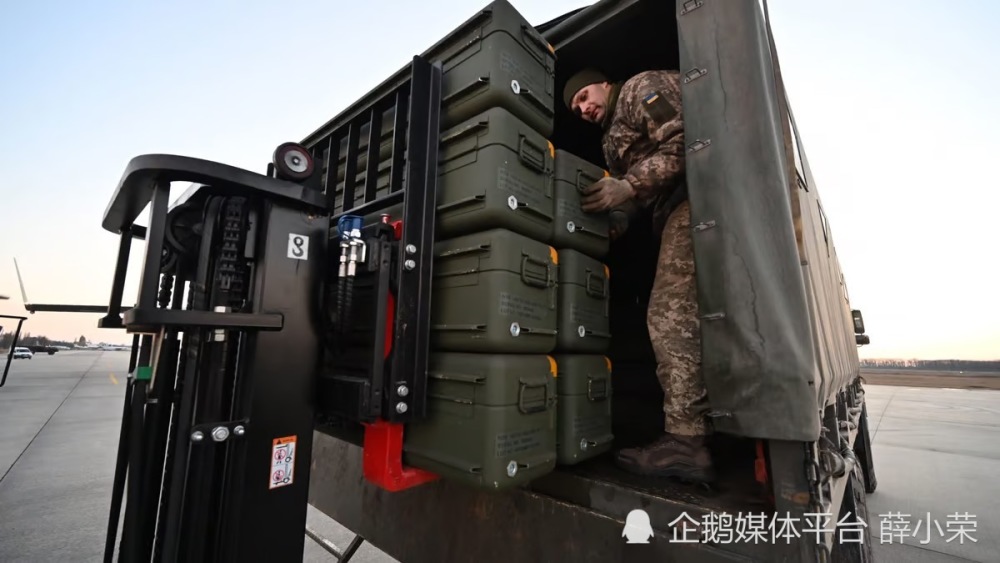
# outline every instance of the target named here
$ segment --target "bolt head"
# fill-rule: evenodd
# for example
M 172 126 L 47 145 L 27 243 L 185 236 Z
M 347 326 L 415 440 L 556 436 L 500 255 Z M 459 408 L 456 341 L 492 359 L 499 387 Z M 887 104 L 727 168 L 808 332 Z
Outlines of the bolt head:
M 515 322 L 511 324 L 510 330 L 510 334 L 514 337 L 518 337 L 520 334 L 521 330 L 519 324 Z
M 510 461 L 507 467 L 507 473 L 509 477 L 513 477 L 517 474 L 518 468 L 516 461 Z
M 580 449 L 583 450 L 587 450 L 588 446 L 588 443 L 586 439 L 582 439 L 580 443 Z
M 409 259 L 404 262 L 404 265 L 405 269 L 409 270 L 413 270 L 414 269 L 416 265 L 414 260 L 410 259 Z
M 212 430 L 212 437 L 214 441 L 220 442 L 225 441 L 229 436 L 229 428 L 219 426 Z
M 397 388 L 397 393 L 400 397 L 404 397 L 408 396 L 409 392 L 408 387 L 405 385 L 399 385 Z
M 397 403 L 396 408 L 397 413 L 402 414 L 408 411 L 408 406 L 405 404 L 407 403 L 405 403 L 401 402 Z
M 409 254 L 415 254 L 417 250 L 416 246 L 412 244 L 408 244 L 405 249 L 408 255 Z
M 235 427 L 233 431 L 234 435 L 239 436 L 243 436 L 245 433 L 245 427 L 241 425 L 239 425 Z
M 191 436 L 191 440 L 195 442 L 201 442 L 204 438 L 204 436 L 203 432 L 199 431 L 194 431 Z

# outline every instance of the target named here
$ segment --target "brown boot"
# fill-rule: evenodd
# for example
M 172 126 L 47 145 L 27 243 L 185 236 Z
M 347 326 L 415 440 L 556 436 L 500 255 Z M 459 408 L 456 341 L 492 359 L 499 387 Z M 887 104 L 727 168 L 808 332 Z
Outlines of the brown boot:
M 618 452 L 616 462 L 622 469 L 640 475 L 663 477 L 675 477 L 685 480 L 706 483 L 714 480 L 714 472 L 710 454 L 704 436 L 685 436 L 665 433 L 663 437 L 644 447 L 624 449 Z

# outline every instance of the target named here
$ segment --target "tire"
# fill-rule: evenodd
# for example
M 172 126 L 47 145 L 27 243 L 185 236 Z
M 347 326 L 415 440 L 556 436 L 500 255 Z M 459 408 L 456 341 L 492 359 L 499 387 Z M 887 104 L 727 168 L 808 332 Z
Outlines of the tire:
M 867 407 L 864 402 L 862 405 L 862 412 L 859 420 L 857 437 L 854 446 L 854 451 L 857 458 L 859 467 L 862 473 L 864 486 L 864 490 L 867 494 L 871 494 L 876 491 L 878 483 L 875 471 L 872 450 L 872 445 L 869 427 Z
M 841 505 L 841 509 L 838 522 L 846 516 L 846 522 L 851 523 L 861 519 L 867 524 L 859 534 L 855 532 L 857 528 L 853 526 L 849 528 L 849 538 L 854 539 L 857 535 L 861 535 L 862 543 L 840 543 L 840 527 L 835 531 L 834 544 L 830 559 L 831 563 L 870 563 L 874 562 L 872 525 L 867 508 L 867 498 L 862 471 L 860 465 L 852 471 L 850 479 L 846 488 L 844 501 Z

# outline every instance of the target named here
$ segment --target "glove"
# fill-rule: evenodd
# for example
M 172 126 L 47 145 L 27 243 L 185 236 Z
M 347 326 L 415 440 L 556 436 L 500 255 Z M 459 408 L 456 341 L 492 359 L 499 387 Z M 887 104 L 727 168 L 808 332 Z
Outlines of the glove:
M 635 191 L 627 180 L 605 177 L 591 185 L 582 192 L 581 208 L 584 212 L 591 213 L 606 211 L 621 207 L 634 199 Z
M 637 216 L 640 210 L 639 206 L 634 200 L 630 200 L 621 207 L 612 209 L 609 214 L 609 238 L 613 241 L 623 236 L 628 229 L 630 224 Z

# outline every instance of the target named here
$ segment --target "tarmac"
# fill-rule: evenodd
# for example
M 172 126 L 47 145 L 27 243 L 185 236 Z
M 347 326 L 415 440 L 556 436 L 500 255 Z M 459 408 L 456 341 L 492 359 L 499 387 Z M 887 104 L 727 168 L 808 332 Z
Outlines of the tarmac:
M 0 390 L 0 561 L 102 561 L 129 354 L 125 352 L 65 351 L 12 362 L 6 383 Z M 1000 562 L 1000 391 L 896 387 L 867 385 L 867 396 L 879 490 L 867 498 L 875 559 L 879 562 Z M 354 535 L 310 506 L 307 525 L 316 534 L 344 550 Z M 383 563 L 396 561 L 365 542 L 350 561 L 362 563 Z M 316 540 L 306 537 L 303 562 L 336 561 Z

